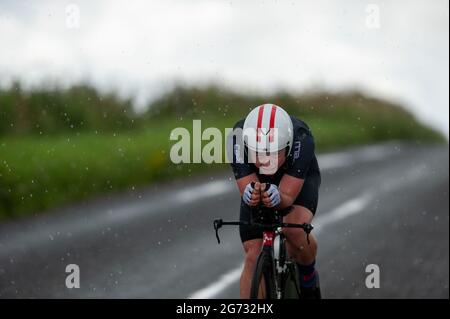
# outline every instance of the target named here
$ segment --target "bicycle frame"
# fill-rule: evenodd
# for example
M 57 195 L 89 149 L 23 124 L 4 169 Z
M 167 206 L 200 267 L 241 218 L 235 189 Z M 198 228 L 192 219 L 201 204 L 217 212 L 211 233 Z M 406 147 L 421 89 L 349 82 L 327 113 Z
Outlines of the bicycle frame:
M 281 287 L 282 280 L 281 280 L 287 261 L 284 243 L 284 236 L 281 232 L 281 228 L 301 228 L 306 232 L 308 244 L 309 242 L 309 234 L 313 229 L 313 225 L 304 223 L 305 224 L 293 224 L 281 222 L 282 217 L 277 211 L 271 210 L 272 215 L 268 215 L 268 209 L 263 207 L 258 207 L 257 210 L 261 213 L 259 218 L 252 218 L 250 222 L 225 222 L 221 219 L 214 220 L 214 228 L 216 232 L 216 237 L 220 245 L 220 239 L 217 231 L 224 225 L 232 225 L 236 226 L 241 225 L 248 225 L 262 227 L 263 231 L 263 242 L 260 254 L 266 254 L 268 255 L 272 265 L 272 275 L 274 279 L 276 293 L 279 300 L 283 295 L 283 289 L 286 287 Z M 277 235 L 280 240 L 279 258 L 275 258 L 274 246 Z M 259 220 L 261 222 L 255 222 L 255 219 Z M 298 288 L 296 285 L 297 295 L 298 293 Z
M 280 228 L 274 231 L 263 231 L 263 243 L 260 254 L 268 254 L 272 264 L 272 268 L 276 294 L 278 299 L 282 299 L 286 297 L 286 280 L 289 275 L 289 271 L 293 271 L 291 267 L 296 267 L 292 265 L 293 261 L 287 256 L 285 244 L 285 237 Z M 300 296 L 300 290 L 297 282 L 294 279 L 295 289 L 296 296 Z M 275 247 L 276 239 L 277 237 L 279 241 L 278 244 L 278 253 L 276 253 Z

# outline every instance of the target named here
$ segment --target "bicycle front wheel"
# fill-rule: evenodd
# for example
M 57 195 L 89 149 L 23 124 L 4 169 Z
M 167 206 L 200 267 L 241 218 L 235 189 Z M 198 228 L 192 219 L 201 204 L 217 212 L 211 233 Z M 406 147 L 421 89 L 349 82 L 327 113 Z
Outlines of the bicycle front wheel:
M 268 254 L 261 252 L 258 258 L 253 276 L 251 288 L 250 299 L 276 299 L 276 290 L 274 278 L 274 272 L 272 260 Z
M 287 270 L 282 279 L 282 299 L 300 299 L 301 293 L 300 293 L 298 273 L 297 272 L 297 268 L 295 264 L 289 264 L 287 268 Z

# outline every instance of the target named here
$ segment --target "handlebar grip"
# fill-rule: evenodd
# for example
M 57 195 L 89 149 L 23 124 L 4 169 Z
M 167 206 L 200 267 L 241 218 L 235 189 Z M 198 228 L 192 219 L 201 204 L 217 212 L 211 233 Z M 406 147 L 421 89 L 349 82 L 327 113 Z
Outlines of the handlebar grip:
M 215 221 L 214 219 L 213 226 L 214 224 L 214 229 L 216 229 L 216 230 L 222 227 L 223 223 L 223 220 L 221 219 L 216 219 Z

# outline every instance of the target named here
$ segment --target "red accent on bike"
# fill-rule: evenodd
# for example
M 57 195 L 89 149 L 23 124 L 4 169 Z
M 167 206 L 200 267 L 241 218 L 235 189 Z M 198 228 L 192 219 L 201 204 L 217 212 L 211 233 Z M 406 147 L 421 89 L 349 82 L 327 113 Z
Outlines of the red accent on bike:
M 275 232 L 271 231 L 267 231 L 263 232 L 263 246 L 273 246 L 273 241 L 275 236 Z
M 256 131 L 257 137 L 256 135 L 257 141 L 258 142 L 259 142 L 261 138 L 261 131 L 262 121 L 264 110 L 264 105 L 261 105 L 259 108 L 258 112 L 257 129 L 257 133 Z
M 276 107 L 275 105 L 272 105 L 271 113 L 270 118 L 270 129 L 269 138 L 269 142 L 273 142 L 274 138 L 274 134 L 273 130 L 275 121 Z
M 312 279 L 315 275 L 315 271 L 314 271 L 311 273 L 303 276 L 303 281 L 308 281 Z

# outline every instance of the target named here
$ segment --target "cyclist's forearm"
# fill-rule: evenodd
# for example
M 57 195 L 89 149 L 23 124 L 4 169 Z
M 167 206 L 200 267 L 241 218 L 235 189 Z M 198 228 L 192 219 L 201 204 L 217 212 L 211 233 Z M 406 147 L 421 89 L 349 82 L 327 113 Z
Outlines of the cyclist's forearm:
M 293 198 L 287 194 L 280 192 L 280 197 L 281 199 L 280 204 L 275 208 L 280 209 L 284 209 L 290 206 L 294 203 L 295 198 Z
M 289 175 L 285 175 L 282 179 L 279 186 L 280 200 L 281 198 L 280 204 L 276 207 L 279 209 L 283 209 L 293 205 L 297 197 L 300 193 L 304 183 L 304 180 L 299 178 L 293 177 Z

